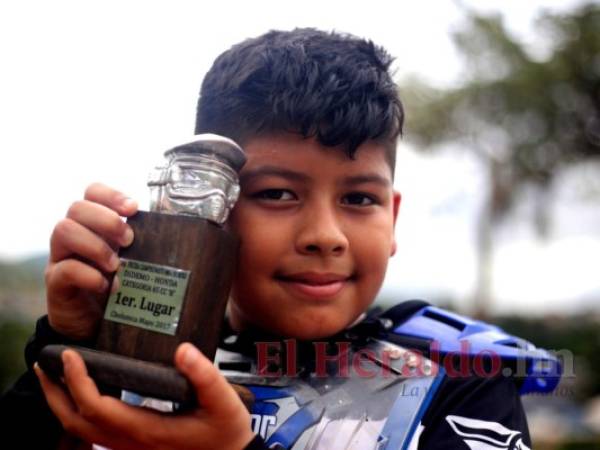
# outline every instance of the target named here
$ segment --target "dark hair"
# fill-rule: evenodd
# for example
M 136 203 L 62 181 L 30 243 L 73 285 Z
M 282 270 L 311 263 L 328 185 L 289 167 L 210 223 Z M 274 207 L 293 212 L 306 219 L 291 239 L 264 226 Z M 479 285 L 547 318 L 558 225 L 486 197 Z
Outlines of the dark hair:
M 401 134 L 404 115 L 396 86 L 389 72 L 392 58 L 385 50 L 368 41 L 346 34 L 330 33 L 308 28 L 289 31 L 271 31 L 259 37 L 248 39 L 232 47 L 217 58 L 203 81 L 197 108 L 196 133 L 217 133 L 231 138 L 242 144 L 247 139 L 260 134 L 282 131 L 301 133 L 305 137 L 314 137 L 324 146 L 342 146 L 351 159 L 359 145 L 370 139 L 384 143 L 388 151 L 387 157 L 393 169 L 395 158 L 395 139 Z

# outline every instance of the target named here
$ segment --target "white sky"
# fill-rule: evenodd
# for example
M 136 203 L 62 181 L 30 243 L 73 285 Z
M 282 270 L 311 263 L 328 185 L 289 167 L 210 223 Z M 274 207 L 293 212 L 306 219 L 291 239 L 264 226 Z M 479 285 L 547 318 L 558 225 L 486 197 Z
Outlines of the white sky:
M 85 185 L 98 180 L 114 186 L 147 204 L 146 181 L 148 170 L 160 160 L 163 151 L 192 133 L 197 93 L 203 75 L 219 52 L 241 40 L 273 28 L 284 29 L 305 26 L 346 31 L 372 39 L 395 55 L 398 76 L 415 73 L 429 81 L 447 85 L 458 78 L 461 66 L 447 33 L 460 24 L 461 13 L 451 0 L 393 1 L 257 1 L 253 2 L 147 1 L 13 1 L 0 2 L 0 148 L 3 165 L 0 188 L 3 210 L 0 225 L 0 257 L 17 258 L 45 250 L 53 225 L 63 216 L 71 202 L 81 197 Z M 483 181 L 480 168 L 467 158 L 448 155 L 433 158 L 415 153 L 402 144 L 397 179 L 405 197 L 398 232 L 400 252 L 392 261 L 385 290 L 401 290 L 419 295 L 468 296 L 473 286 L 474 261 L 473 238 L 474 214 L 480 204 Z M 564 308 L 566 298 L 581 302 L 600 289 L 596 274 L 600 255 L 600 241 L 588 233 L 581 236 L 565 236 L 543 246 L 531 238 L 509 241 L 498 251 L 496 289 L 499 309 Z M 575 1 L 472 1 L 466 2 L 487 10 L 503 10 L 510 28 L 527 41 L 532 40 L 531 19 L 541 6 L 562 9 Z M 591 270 L 577 272 L 577 278 L 565 275 L 575 257 Z M 525 268 L 538 267 L 544 262 L 538 276 L 522 277 Z

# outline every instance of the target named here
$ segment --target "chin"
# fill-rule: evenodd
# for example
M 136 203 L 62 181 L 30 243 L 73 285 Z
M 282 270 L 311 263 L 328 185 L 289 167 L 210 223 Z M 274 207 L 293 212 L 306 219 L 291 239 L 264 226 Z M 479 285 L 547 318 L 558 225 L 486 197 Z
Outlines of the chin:
M 339 322 L 318 323 L 312 322 L 307 324 L 303 324 L 299 322 L 293 323 L 281 330 L 280 334 L 286 337 L 307 341 L 323 339 L 327 338 L 340 332 L 346 327 L 345 323 Z

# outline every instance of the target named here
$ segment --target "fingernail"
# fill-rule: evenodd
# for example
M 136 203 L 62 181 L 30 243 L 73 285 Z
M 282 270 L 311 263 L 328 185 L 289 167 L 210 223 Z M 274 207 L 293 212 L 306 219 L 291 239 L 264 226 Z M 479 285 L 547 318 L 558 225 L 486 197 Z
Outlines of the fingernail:
M 183 358 L 183 365 L 187 367 L 191 367 L 194 363 L 195 364 L 198 359 L 198 352 L 192 345 L 188 346 L 184 353 Z
M 61 357 L 63 365 L 63 372 L 67 373 L 65 372 L 70 369 L 69 368 L 71 363 L 71 359 L 69 354 L 65 351 L 63 351 L 61 355 Z
M 114 294 L 115 293 L 119 290 L 120 286 L 120 282 L 118 276 L 115 275 L 115 277 L 113 279 L 111 287 L 110 294 Z
M 136 208 L 137 210 L 137 202 L 134 200 L 130 198 L 125 198 L 121 203 L 123 208 L 129 209 Z
M 36 361 L 33 366 L 34 371 L 38 377 L 39 377 L 42 371 L 42 370 L 39 366 L 38 362 Z
M 102 282 L 101 293 L 107 292 L 106 291 L 108 290 L 109 286 L 109 281 L 105 279 L 104 278 Z
M 125 230 L 121 238 L 120 242 L 122 246 L 126 247 L 130 245 L 133 242 L 134 236 L 133 230 L 128 226 L 126 226 Z
M 112 253 L 109 259 L 108 266 L 109 264 L 109 269 L 111 272 L 117 270 L 120 264 L 120 260 L 117 254 L 116 253 Z

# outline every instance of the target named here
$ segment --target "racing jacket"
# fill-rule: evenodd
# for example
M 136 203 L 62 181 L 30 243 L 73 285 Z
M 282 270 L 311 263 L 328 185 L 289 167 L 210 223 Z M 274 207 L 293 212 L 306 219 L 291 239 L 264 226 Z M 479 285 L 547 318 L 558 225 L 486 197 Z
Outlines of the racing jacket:
M 507 334 L 497 327 L 436 308 L 422 301 L 415 300 L 400 304 L 382 314 L 372 314 L 353 327 L 323 342 L 299 343 L 295 341 L 277 341 L 274 337 L 250 331 L 236 335 L 230 330 L 225 330 L 226 337 L 217 356 L 219 367 L 231 381 L 244 385 L 254 394 L 255 400 L 251 410 L 253 429 L 263 441 L 255 440 L 252 448 L 321 449 L 529 449 L 531 445 L 520 395 L 532 392 L 549 393 L 555 388 L 560 378 L 561 367 L 555 357 L 523 340 Z
M 225 323 L 216 363 L 229 381 L 247 387 L 253 400 L 251 406 L 252 427 L 257 437 L 248 445 L 247 450 L 271 448 L 307 449 L 527 449 L 531 447 L 525 415 L 519 397 L 523 392 L 552 392 L 560 377 L 560 365 L 550 354 L 493 326 L 441 310 L 421 301 L 408 301 L 400 304 L 382 314 L 371 314 L 354 326 L 321 342 L 305 342 L 286 340 L 253 329 L 236 334 Z M 24 422 L 32 428 L 32 433 L 18 435 L 19 447 L 56 448 L 62 430 L 59 423 L 51 414 L 31 368 L 42 346 L 52 343 L 72 343 L 50 329 L 46 317 L 38 321 L 35 335 L 26 348 L 26 359 L 30 370 L 0 400 L 0 417 L 7 432 L 17 433 Z

